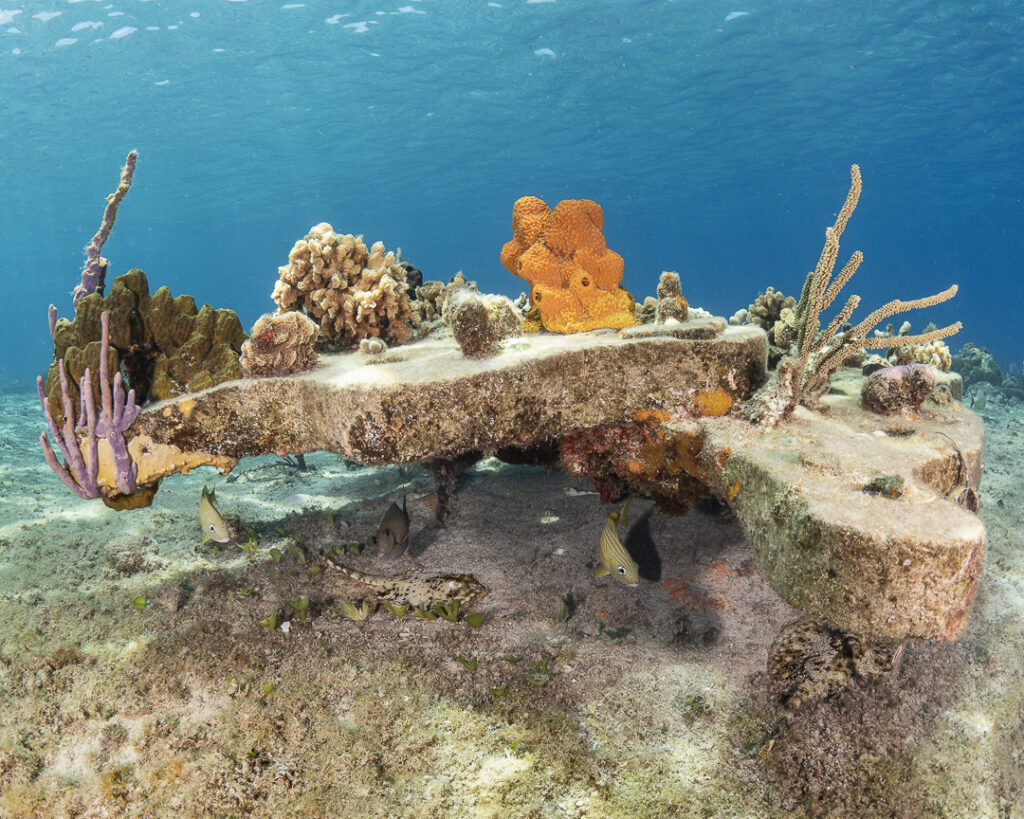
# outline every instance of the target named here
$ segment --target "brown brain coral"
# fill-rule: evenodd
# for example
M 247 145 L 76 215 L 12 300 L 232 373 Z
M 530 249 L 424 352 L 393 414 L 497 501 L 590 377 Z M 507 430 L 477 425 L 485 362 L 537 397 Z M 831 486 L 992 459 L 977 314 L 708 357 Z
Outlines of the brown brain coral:
M 307 317 L 295 310 L 282 314 L 266 314 L 257 319 L 249 339 L 242 346 L 240 362 L 246 374 L 250 376 L 279 376 L 310 369 L 316 365 L 317 357 L 313 349 L 313 345 L 318 333 L 317 325 Z
M 513 239 L 502 248 L 501 263 L 512 273 L 530 283 L 530 301 L 538 309 L 543 327 L 552 332 L 569 333 L 601 328 L 622 328 L 636 323 L 633 297 L 619 286 L 623 273 L 623 258 L 607 247 L 603 231 L 603 212 L 600 205 L 590 200 L 562 200 L 553 210 L 537 197 L 528 196 L 518 199 L 513 208 Z
M 338 235 L 327 222 L 315 226 L 290 251 L 288 264 L 279 268 L 279 279 L 271 296 L 282 311 L 302 310 L 318 325 L 326 338 L 335 346 L 354 346 L 363 338 L 380 337 L 391 343 L 403 343 L 412 337 L 411 314 L 405 270 L 394 252 L 386 251 L 381 241 L 367 249 L 362 236 Z

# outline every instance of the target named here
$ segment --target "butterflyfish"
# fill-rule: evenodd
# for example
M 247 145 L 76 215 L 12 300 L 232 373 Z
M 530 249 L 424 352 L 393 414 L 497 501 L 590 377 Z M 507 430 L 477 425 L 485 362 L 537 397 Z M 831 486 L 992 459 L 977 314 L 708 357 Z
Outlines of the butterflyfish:
M 388 557 L 397 557 L 405 551 L 409 542 L 409 531 L 410 521 L 406 508 L 406 499 L 403 495 L 403 505 L 401 509 L 393 501 L 385 514 L 378 529 L 376 541 L 378 549 L 378 554 Z
M 230 541 L 230 533 L 227 525 L 215 505 L 216 501 L 214 493 L 204 485 L 201 495 L 199 510 L 199 516 L 202 532 L 202 543 L 211 540 L 218 543 L 225 543 Z
M 609 574 L 628 586 L 637 586 L 639 579 L 638 566 L 624 546 L 618 534 L 618 526 L 628 527 L 627 509 L 631 498 L 628 498 L 621 510 L 609 514 L 600 538 L 599 551 L 601 561 L 594 574 L 598 578 Z

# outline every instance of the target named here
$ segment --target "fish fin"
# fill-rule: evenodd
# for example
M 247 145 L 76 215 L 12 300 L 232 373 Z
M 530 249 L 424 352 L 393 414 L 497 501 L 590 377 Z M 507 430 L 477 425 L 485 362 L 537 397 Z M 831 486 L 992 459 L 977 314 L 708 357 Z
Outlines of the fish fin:
M 402 555 L 407 551 L 410 541 L 409 534 L 406 538 L 400 541 L 396 541 L 393 548 L 388 556 L 394 558 L 400 557 Z
M 602 577 L 610 574 L 610 571 L 606 565 L 602 563 L 595 569 L 594 574 L 595 577 Z
M 206 543 L 209 539 L 210 541 L 210 537 L 208 533 L 205 528 L 202 530 L 201 543 Z

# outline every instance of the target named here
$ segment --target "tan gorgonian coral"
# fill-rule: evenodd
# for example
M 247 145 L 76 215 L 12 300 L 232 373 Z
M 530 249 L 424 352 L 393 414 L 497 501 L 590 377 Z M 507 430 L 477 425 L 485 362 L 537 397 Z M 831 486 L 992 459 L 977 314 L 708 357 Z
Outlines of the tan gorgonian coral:
M 814 408 L 828 390 L 831 376 L 843 362 L 863 350 L 888 348 L 893 345 L 893 336 L 867 336 L 882 321 L 909 310 L 933 306 L 951 299 L 958 292 L 955 284 L 938 294 L 908 301 L 895 299 L 875 310 L 855 326 L 848 326 L 849 319 L 861 300 L 858 295 L 851 295 L 843 307 L 824 330 L 820 330 L 820 313 L 831 305 L 862 262 L 863 254 L 857 250 L 837 275 L 832 277 L 839 250 L 839 240 L 859 200 L 862 184 L 859 166 L 851 165 L 851 188 L 834 224 L 825 230 L 825 242 L 815 270 L 807 275 L 800 300 L 794 312 L 797 334 L 795 354 L 783 358 L 769 382 L 758 391 L 748 404 L 747 416 L 771 426 L 788 419 L 798 402 Z M 925 345 L 959 332 L 962 325 L 957 323 L 917 335 L 904 335 L 899 339 L 902 344 Z
M 281 314 L 266 314 L 257 319 L 249 339 L 242 345 L 240 363 L 246 374 L 250 376 L 279 376 L 310 369 L 316 365 L 317 357 L 312 346 L 319 332 L 316 324 L 300 312 L 291 311 Z
M 877 309 L 855 326 L 836 335 L 840 329 L 849 319 L 860 300 L 859 295 L 851 295 L 842 309 L 823 332 L 818 333 L 820 312 L 829 306 L 856 271 L 864 256 L 859 250 L 855 252 L 836 278 L 831 279 L 839 247 L 839 239 L 858 202 L 861 189 L 860 167 L 854 164 L 851 168 L 851 189 L 834 225 L 826 230 L 826 240 L 815 271 L 807 277 L 797 312 L 802 319 L 798 341 L 799 359 L 803 366 L 804 376 L 803 389 L 812 403 L 827 389 L 829 377 L 845 359 L 858 349 L 881 349 L 893 345 L 890 337 L 866 337 L 882 321 L 903 312 L 933 306 L 951 299 L 959 289 L 955 284 L 935 295 L 907 301 L 895 299 Z M 960 321 L 946 327 L 917 335 L 901 336 L 902 344 L 923 345 L 956 333 L 962 326 Z
M 291 249 L 288 265 L 279 268 L 279 279 L 271 296 L 282 311 L 302 310 L 317 323 L 330 345 L 344 347 L 356 345 L 361 339 L 380 337 L 393 344 L 403 343 L 412 337 L 411 314 L 405 271 L 396 252 L 386 251 L 382 242 L 376 242 L 368 250 L 361 236 L 336 234 L 329 223 L 319 223 Z

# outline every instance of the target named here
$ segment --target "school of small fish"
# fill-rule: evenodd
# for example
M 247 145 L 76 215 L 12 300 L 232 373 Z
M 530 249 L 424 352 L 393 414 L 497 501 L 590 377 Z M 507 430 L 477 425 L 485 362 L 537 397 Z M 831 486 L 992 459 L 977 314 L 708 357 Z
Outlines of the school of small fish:
M 426 607 L 459 599 L 464 607 L 468 607 L 487 594 L 488 590 L 469 575 L 446 575 L 417 579 L 371 576 L 350 569 L 327 557 L 328 562 L 345 575 L 372 588 L 377 598 L 396 603 Z M 618 526 L 628 529 L 629 497 L 620 510 L 609 513 L 599 541 L 600 562 L 594 573 L 595 577 L 610 576 L 628 586 L 637 586 L 639 581 L 638 565 L 632 558 L 619 537 Z M 392 501 L 379 525 L 376 540 L 379 555 L 390 558 L 398 557 L 408 549 L 410 537 L 410 521 L 404 495 L 402 508 Z M 227 543 L 231 539 L 229 527 L 217 508 L 215 494 L 204 485 L 200 498 L 199 517 L 203 542 Z M 591 493 L 566 487 L 566 494 L 581 495 Z

